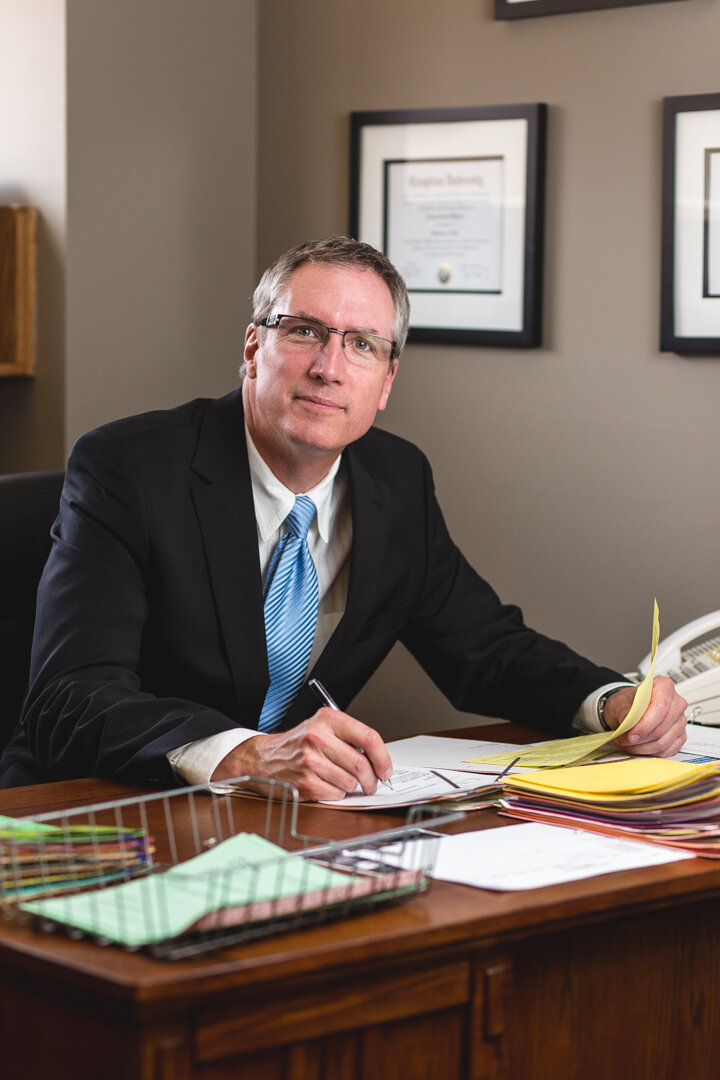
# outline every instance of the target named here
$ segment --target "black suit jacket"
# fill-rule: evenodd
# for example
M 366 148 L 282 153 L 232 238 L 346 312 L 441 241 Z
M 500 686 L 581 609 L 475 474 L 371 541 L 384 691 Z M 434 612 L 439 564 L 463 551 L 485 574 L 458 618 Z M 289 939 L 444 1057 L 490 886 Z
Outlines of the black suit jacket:
M 177 746 L 237 726 L 256 727 L 268 683 L 257 533 L 243 425 L 241 393 L 236 391 L 218 400 L 197 400 L 170 411 L 150 413 L 109 424 L 80 438 L 71 455 L 51 552 L 39 590 L 30 687 L 21 724 L 0 763 L 0 787 L 89 774 L 176 783 L 165 755 Z M 374 428 L 345 451 L 354 524 L 346 613 L 313 669 L 345 709 L 398 639 L 406 645 L 444 693 L 461 710 L 512 719 L 556 734 L 564 733 L 584 696 L 601 684 L 621 677 L 526 627 L 518 608 L 502 605 L 493 590 L 471 568 L 451 540 L 435 497 L 429 465 L 416 446 Z M 317 710 L 315 697 L 304 687 L 283 723 L 290 727 Z

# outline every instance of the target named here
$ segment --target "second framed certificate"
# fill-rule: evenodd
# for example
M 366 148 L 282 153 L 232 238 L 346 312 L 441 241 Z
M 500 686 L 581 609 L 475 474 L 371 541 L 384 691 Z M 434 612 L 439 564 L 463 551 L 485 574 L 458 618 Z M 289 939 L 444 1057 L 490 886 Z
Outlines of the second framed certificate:
M 532 347 L 541 344 L 542 270 L 546 110 L 542 103 L 511 106 L 352 113 L 351 234 L 383 251 L 404 276 L 412 302 L 409 340 Z
M 663 134 L 663 220 L 661 318 L 661 350 L 684 354 L 720 354 L 720 93 L 665 98 Z

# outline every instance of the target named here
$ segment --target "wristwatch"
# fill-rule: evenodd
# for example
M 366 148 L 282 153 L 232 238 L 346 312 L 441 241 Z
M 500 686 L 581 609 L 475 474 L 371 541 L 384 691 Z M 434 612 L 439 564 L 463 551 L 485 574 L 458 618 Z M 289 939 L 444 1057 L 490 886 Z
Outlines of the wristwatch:
M 627 686 L 633 686 L 633 683 L 629 683 L 614 687 L 601 695 L 597 702 L 596 708 L 599 722 L 601 726 L 605 731 L 609 731 L 613 730 L 604 718 L 604 711 L 607 700 L 613 695 Z

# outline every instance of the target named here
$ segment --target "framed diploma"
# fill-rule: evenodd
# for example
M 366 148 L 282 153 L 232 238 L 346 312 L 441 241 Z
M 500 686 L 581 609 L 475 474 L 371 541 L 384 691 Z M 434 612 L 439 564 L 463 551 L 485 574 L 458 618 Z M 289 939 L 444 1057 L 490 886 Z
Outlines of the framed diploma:
M 661 350 L 682 353 L 720 353 L 720 93 L 664 98 L 663 144 Z
M 495 0 L 495 20 L 501 20 L 573 12 L 604 9 L 660 2 L 662 0 Z
M 527 105 L 352 113 L 350 234 L 382 250 L 404 277 L 411 301 L 410 341 L 442 342 L 533 347 L 541 343 L 542 271 L 546 122 L 546 105 Z

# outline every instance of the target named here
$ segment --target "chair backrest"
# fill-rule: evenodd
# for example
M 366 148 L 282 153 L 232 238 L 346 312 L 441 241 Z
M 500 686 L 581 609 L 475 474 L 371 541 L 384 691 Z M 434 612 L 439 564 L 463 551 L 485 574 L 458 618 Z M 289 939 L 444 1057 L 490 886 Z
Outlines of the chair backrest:
M 0 749 L 7 743 L 15 728 L 27 687 L 38 581 L 51 547 L 50 529 L 58 511 L 64 475 L 61 470 L 20 474 L 0 475 Z

